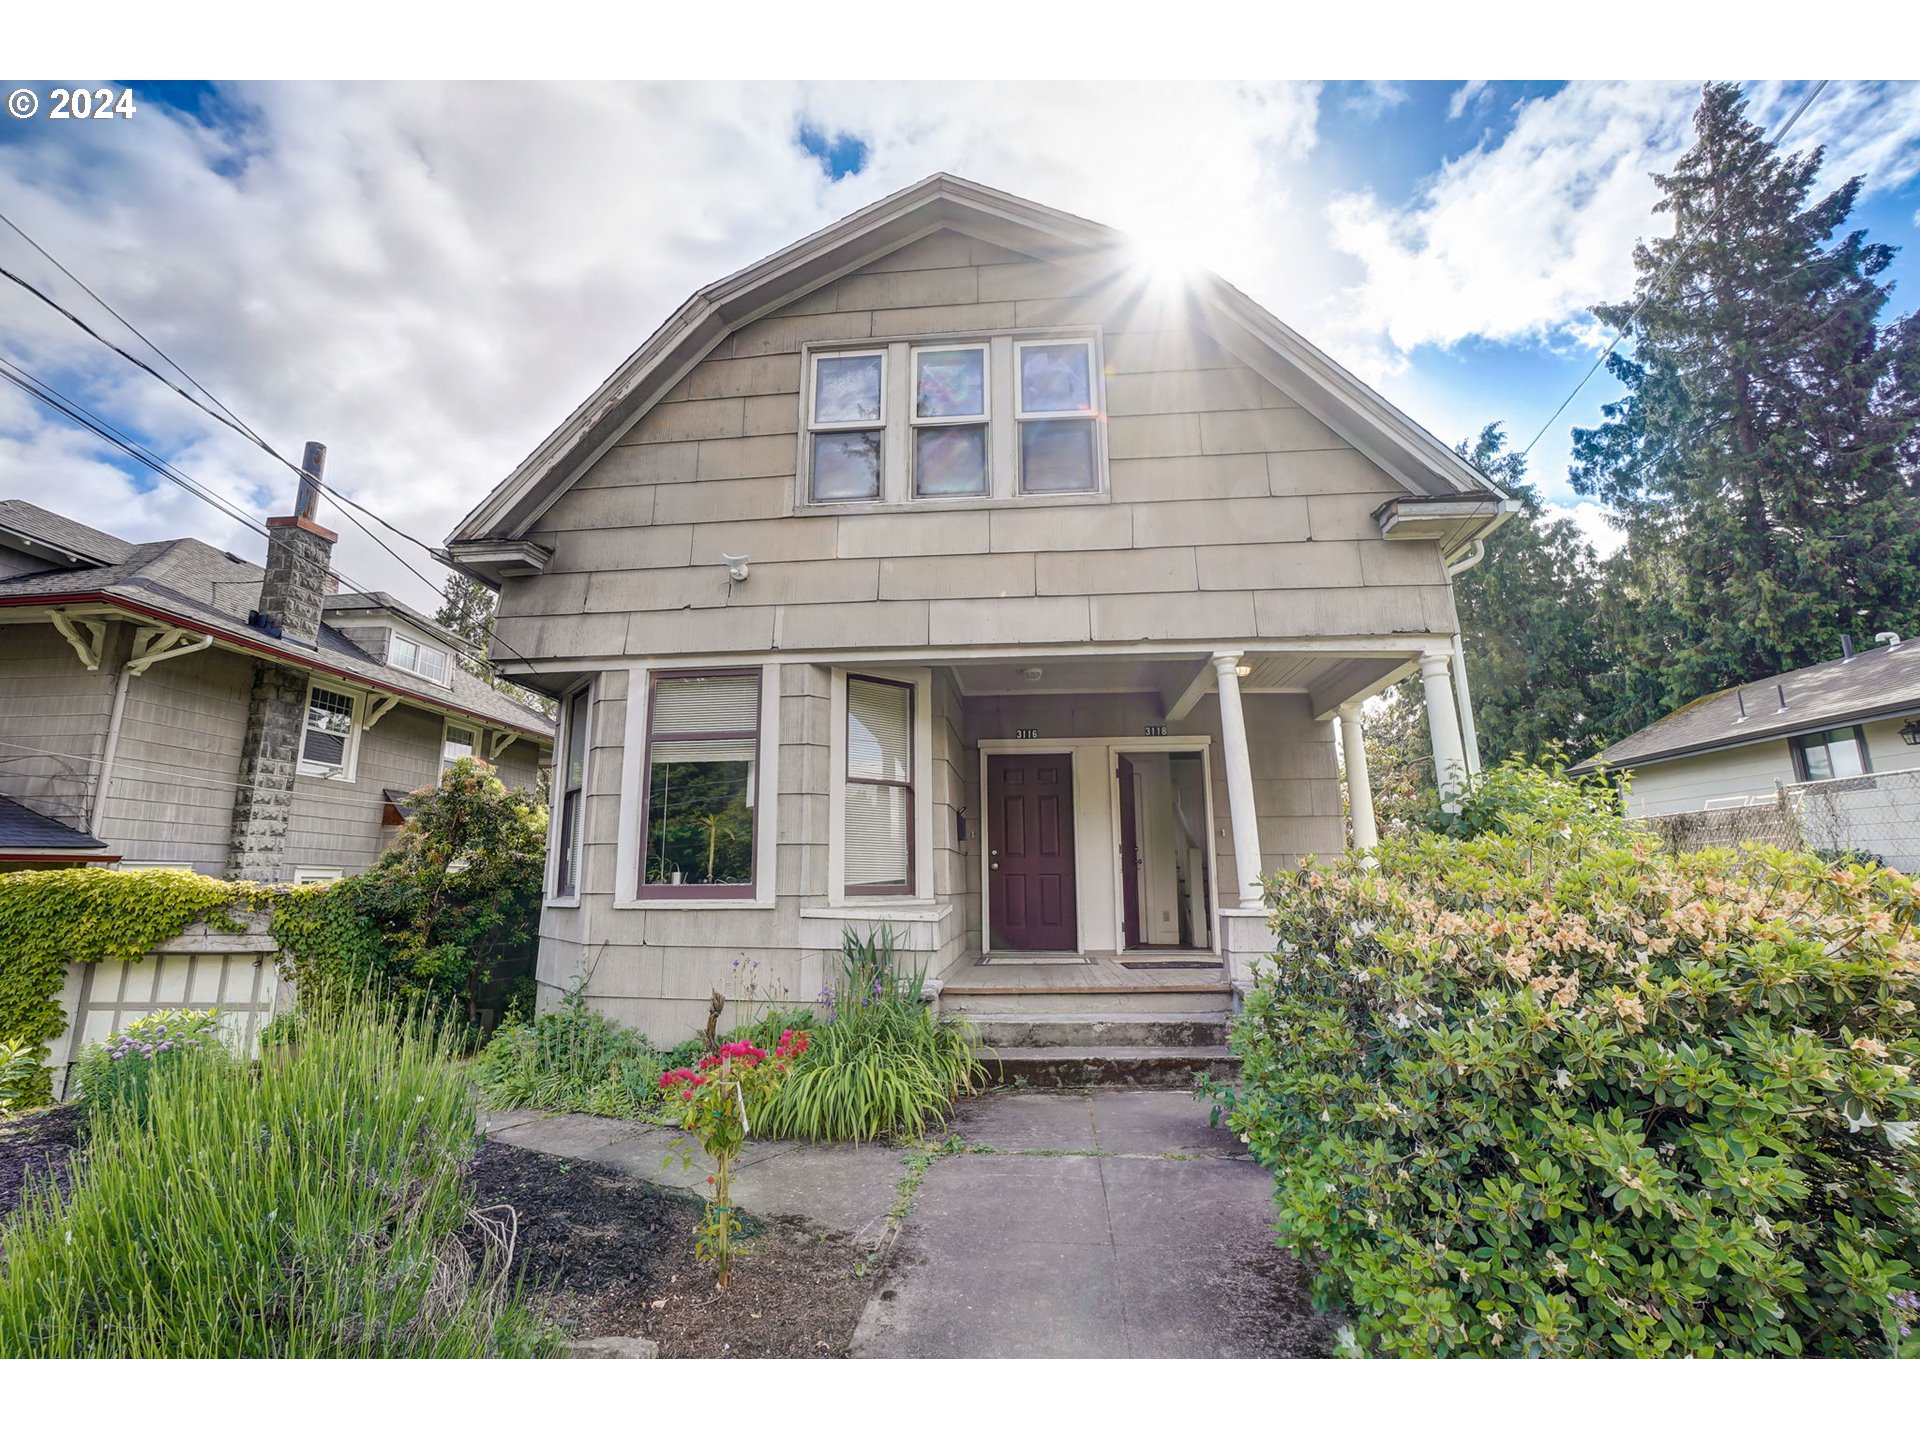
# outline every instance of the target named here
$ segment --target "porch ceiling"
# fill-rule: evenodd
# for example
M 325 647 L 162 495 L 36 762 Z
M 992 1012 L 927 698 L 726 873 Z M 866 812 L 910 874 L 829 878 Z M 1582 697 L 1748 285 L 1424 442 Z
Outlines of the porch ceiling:
M 954 662 L 950 668 L 960 692 L 968 697 L 1032 694 L 1159 694 L 1170 709 L 1184 709 L 1200 696 L 1216 691 L 1210 651 L 1197 651 L 1188 656 L 1053 656 Z M 1251 672 L 1240 681 L 1243 693 L 1295 693 L 1308 695 L 1316 716 L 1329 715 L 1341 703 L 1374 694 L 1412 671 L 1418 652 L 1246 651 L 1243 662 Z

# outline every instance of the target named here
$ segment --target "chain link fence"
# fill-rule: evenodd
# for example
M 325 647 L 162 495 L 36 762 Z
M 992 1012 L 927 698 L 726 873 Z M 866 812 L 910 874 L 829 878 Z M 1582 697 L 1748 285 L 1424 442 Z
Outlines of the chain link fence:
M 1870 859 L 1910 874 L 1920 873 L 1920 768 L 1779 787 L 1775 795 L 1740 806 L 1651 816 L 1644 819 L 1672 848 L 1684 850 L 1755 843 Z

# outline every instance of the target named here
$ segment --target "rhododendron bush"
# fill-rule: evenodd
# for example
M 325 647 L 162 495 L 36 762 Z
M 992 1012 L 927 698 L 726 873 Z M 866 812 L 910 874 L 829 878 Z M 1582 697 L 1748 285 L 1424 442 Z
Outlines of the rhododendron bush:
M 1674 854 L 1619 824 L 1553 815 L 1468 839 L 1416 835 L 1383 843 L 1372 866 L 1354 855 L 1310 864 L 1271 883 L 1277 941 L 1233 1030 L 1245 1074 L 1225 1103 L 1258 1159 L 1275 1173 L 1279 1241 L 1318 1263 L 1318 1300 L 1346 1312 L 1348 1349 L 1412 1355 L 1894 1354 L 1909 1351 L 1920 1255 L 1920 1019 L 1920 882 L 1880 868 L 1834 869 L 1813 857 L 1761 849 Z

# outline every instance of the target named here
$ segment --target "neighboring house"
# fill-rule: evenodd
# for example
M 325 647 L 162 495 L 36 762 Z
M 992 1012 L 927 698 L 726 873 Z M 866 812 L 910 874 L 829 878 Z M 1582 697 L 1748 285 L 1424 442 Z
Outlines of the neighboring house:
M 1865 849 L 1905 869 L 1920 869 L 1920 643 L 1883 631 L 1874 649 L 1847 652 L 1829 661 L 1757 680 L 1694 700 L 1571 769 L 1588 774 L 1604 766 L 1628 772 L 1628 811 L 1637 817 L 1742 810 L 1790 803 L 1808 840 L 1827 849 Z M 1698 829 L 1708 839 L 1772 838 L 1762 831 L 1743 832 L 1739 816 Z
M 1258 876 L 1347 844 L 1335 721 L 1360 779 L 1359 702 L 1411 673 L 1423 674 L 1436 754 L 1456 780 L 1471 764 L 1456 705 L 1456 617 L 1448 567 L 1469 564 L 1512 503 L 1455 454 L 1247 298 L 1212 276 L 1168 285 L 1139 270 L 1124 235 L 1055 210 L 941 174 L 868 208 L 696 294 L 456 529 L 446 548 L 454 564 L 500 590 L 495 661 L 563 699 L 540 976 L 661 1039 L 677 1040 L 705 1020 L 710 990 L 774 992 L 810 1002 L 832 975 L 844 928 L 894 930 L 908 964 L 927 966 L 946 1007 L 1011 1016 L 1130 1011 L 1216 1021 L 1269 937 Z M 1352 793 L 1356 840 L 1372 841 L 1371 801 L 1363 782 Z
M 216 876 L 281 882 L 336 877 L 366 869 L 395 834 L 408 793 L 433 782 L 452 759 L 471 752 L 494 761 L 509 785 L 534 785 L 551 752 L 551 722 L 459 668 L 460 640 L 386 594 L 329 594 L 332 534 L 304 515 L 270 520 L 268 566 L 264 569 L 191 538 L 135 545 L 19 499 L 0 501 L 0 870 L 78 863 L 189 867 Z

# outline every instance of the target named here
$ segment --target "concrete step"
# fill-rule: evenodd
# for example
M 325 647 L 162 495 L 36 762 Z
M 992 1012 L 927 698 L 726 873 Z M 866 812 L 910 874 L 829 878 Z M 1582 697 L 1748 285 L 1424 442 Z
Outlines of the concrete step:
M 1141 985 L 1107 985 L 1074 987 L 1044 984 L 1001 986 L 947 983 L 940 995 L 941 1012 L 981 1016 L 1077 1016 L 1097 1013 L 1117 1017 L 1176 1013 L 1221 1016 L 1231 1008 L 1232 986 L 1222 981 L 1189 981 L 1180 983 Z
M 1222 1079 L 1238 1078 L 1239 1062 L 1224 1045 L 1146 1046 L 1113 1045 L 1097 1047 L 1065 1045 L 1061 1046 L 1018 1046 L 1002 1048 L 981 1057 L 991 1082 L 1001 1084 L 1023 1084 L 1039 1088 L 1098 1085 L 1149 1088 L 1190 1088 L 1197 1071 Z
M 1181 1012 L 1126 1014 L 1089 1012 L 1076 1014 L 969 1015 L 983 1043 L 993 1047 L 1046 1047 L 1075 1046 L 1097 1051 L 1115 1046 L 1166 1047 L 1219 1046 L 1225 1044 L 1228 1020 L 1226 1013 Z

